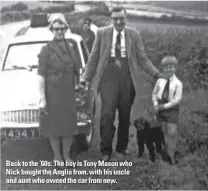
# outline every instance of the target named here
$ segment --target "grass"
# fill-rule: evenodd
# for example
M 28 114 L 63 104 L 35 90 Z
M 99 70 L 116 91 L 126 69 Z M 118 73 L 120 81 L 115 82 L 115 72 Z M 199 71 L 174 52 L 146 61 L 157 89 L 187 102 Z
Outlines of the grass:
M 204 111 L 208 104 L 207 95 L 207 91 L 195 91 L 192 97 L 185 93 L 184 98 L 181 107 L 179 141 L 177 147 L 177 154 L 179 161 L 178 165 L 172 166 L 163 162 L 158 161 L 154 164 L 148 161 L 148 156 L 147 155 L 141 160 L 136 159 L 137 153 L 137 148 L 135 131 L 132 126 L 130 137 L 129 147 L 133 156 L 129 159 L 134 163 L 133 167 L 130 167 L 131 175 L 130 177 L 119 177 L 118 180 L 119 184 L 113 185 L 111 189 L 142 189 L 140 190 L 149 189 L 165 189 L 169 190 L 188 189 L 206 189 L 208 186 L 207 175 L 208 177 L 208 156 L 207 152 L 208 146 L 208 120 L 202 115 L 194 114 L 198 111 Z M 144 104 L 148 105 L 150 103 L 149 96 L 143 99 L 137 98 L 133 109 L 132 116 L 136 116 L 136 113 L 142 112 L 141 110 Z M 206 114 L 208 114 L 208 110 L 206 108 Z

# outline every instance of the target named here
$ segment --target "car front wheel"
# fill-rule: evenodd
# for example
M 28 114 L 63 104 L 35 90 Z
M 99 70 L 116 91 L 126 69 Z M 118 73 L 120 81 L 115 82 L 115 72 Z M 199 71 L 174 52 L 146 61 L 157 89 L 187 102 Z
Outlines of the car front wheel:
M 95 109 L 95 100 L 93 96 L 92 103 L 91 116 L 91 120 L 86 128 L 88 129 L 86 133 L 81 133 L 75 136 L 71 148 L 71 155 L 74 156 L 75 156 L 80 153 L 84 151 L 86 151 L 92 146 L 94 133 L 94 125 Z

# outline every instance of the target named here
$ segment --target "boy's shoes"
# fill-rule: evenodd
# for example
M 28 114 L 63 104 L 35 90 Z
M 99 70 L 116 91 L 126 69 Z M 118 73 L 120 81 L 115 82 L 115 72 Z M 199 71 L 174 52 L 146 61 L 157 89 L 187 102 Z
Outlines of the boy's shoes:
M 170 163 L 171 165 L 175 165 L 176 163 L 175 158 L 174 157 L 170 157 Z

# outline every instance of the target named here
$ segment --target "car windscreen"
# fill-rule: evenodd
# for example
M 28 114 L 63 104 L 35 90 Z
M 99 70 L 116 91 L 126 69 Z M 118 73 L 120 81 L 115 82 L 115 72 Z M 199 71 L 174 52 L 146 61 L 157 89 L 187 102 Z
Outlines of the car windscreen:
M 3 70 L 9 70 L 28 69 L 37 68 L 38 64 L 38 53 L 39 55 L 41 48 L 48 42 L 40 42 L 36 43 L 18 44 L 11 45 L 8 50 L 7 52 L 6 59 L 4 63 Z

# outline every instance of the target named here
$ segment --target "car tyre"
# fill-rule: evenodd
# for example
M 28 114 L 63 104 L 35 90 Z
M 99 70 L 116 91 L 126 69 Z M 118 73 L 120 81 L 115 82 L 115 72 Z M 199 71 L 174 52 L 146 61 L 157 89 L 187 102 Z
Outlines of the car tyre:
M 82 133 L 75 136 L 70 150 L 72 158 L 76 157 L 76 155 L 82 152 L 87 151 L 91 147 L 93 143 L 94 130 L 94 126 L 95 110 L 95 101 L 94 96 L 92 100 L 92 104 L 91 121 L 92 121 L 90 125 L 89 126 L 89 130 L 87 134 Z

